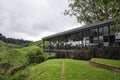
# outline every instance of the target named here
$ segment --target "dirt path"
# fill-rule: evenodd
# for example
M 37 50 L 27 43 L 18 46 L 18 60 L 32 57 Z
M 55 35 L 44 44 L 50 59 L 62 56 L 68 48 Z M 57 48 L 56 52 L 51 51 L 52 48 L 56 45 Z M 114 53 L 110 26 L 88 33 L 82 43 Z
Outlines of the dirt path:
M 61 77 L 60 80 L 64 80 L 64 60 L 62 63 L 61 73 Z

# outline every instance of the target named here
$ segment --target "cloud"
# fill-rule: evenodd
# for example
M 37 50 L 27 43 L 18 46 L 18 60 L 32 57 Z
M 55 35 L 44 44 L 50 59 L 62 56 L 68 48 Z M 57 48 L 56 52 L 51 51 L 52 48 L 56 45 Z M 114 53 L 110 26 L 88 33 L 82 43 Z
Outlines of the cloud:
M 19 38 L 21 38 L 29 40 L 39 40 L 43 37 L 56 33 L 70 29 L 76 27 L 76 25 L 79 25 L 76 20 L 77 19 L 73 18 L 66 16 L 65 16 L 60 13 L 65 11 L 64 10 L 68 8 L 68 0 L 0 0 L 0 33 L 2 33 L 8 37 Z

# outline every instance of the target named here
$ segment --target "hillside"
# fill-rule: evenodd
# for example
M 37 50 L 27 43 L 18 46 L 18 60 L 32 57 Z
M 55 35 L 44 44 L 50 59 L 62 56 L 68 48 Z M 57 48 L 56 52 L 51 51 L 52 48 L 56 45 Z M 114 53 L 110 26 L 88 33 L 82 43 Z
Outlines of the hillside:
M 37 41 L 26 44 L 26 46 L 34 46 L 32 45 L 39 46 L 41 49 L 43 45 L 43 41 L 42 40 L 38 40 L 40 41 Z
M 26 64 L 28 64 L 28 65 L 32 63 L 40 63 L 42 58 L 42 60 L 44 60 L 49 59 L 47 58 L 51 57 L 55 55 L 44 54 L 46 53 L 43 54 L 42 50 L 37 46 L 29 46 L 31 47 L 26 47 L 19 49 L 12 49 L 3 53 L 0 54 L 0 76 L 2 77 L 9 76 L 12 70 L 15 70 L 13 69 L 18 68 Z
M 7 43 L 6 43 L 2 41 L 0 41 L 0 80 L 4 78 L 5 77 L 10 77 L 8 76 L 12 73 L 10 72 L 15 69 L 25 65 L 26 64 L 28 65 L 32 63 L 39 63 L 42 61 L 40 60 L 45 60 L 49 58 L 49 57 L 53 57 L 54 55 L 45 54 L 45 52 L 43 55 L 42 48 L 40 48 L 39 41 L 37 42 L 33 42 L 28 45 L 27 46 L 27 47 L 15 44 Z
M 0 33 L 0 40 L 5 42 L 8 43 L 16 44 L 20 45 L 24 45 L 28 43 L 33 42 L 31 41 L 21 39 L 9 38 L 8 38 Z
M 5 43 L 5 42 L 0 40 L 0 53 L 1 53 L 8 50 L 16 48 L 21 48 L 23 46 L 19 45 L 10 43 Z
M 116 73 L 106 70 L 90 66 L 89 65 L 88 61 L 75 60 L 67 59 L 51 59 L 53 60 L 48 60 L 40 64 L 36 65 L 32 65 L 26 68 L 26 69 L 19 72 L 14 75 L 11 79 L 14 80 L 120 80 L 120 74 Z M 64 79 L 61 79 L 61 74 L 62 70 L 63 69 L 64 69 L 62 75 Z M 61 64 L 64 62 L 64 65 Z M 63 65 L 63 68 L 62 67 Z

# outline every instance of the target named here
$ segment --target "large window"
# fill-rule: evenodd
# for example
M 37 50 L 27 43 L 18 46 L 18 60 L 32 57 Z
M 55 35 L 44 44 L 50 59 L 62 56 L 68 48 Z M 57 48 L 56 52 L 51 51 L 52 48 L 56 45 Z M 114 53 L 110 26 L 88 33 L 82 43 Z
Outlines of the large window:
M 88 37 L 90 34 L 90 30 L 88 29 L 83 31 L 83 35 L 84 37 Z
M 89 37 L 84 37 L 83 40 L 84 47 L 88 47 L 90 44 Z
M 103 35 L 103 27 L 100 27 L 99 30 L 99 34 L 100 36 Z
M 50 41 L 49 40 L 45 40 L 43 45 L 44 49 L 50 49 Z
M 110 35 L 115 35 L 115 30 L 114 32 L 115 28 L 115 25 L 110 25 Z
M 90 36 L 94 36 L 92 37 L 97 36 L 98 36 L 98 28 L 94 28 L 90 29 Z
M 56 38 L 52 39 L 51 39 L 50 43 L 51 45 L 52 50 L 53 49 L 57 49 L 58 47 L 58 39 Z
M 109 35 L 109 31 L 108 26 L 104 26 L 104 36 L 108 36 Z
M 98 43 L 98 37 L 94 37 L 93 39 L 93 43 Z
M 79 33 L 75 33 L 71 35 L 71 48 L 74 49 L 74 48 L 77 49 L 81 47 L 82 45 L 82 33 L 80 31 Z
M 97 45 L 98 43 L 98 28 L 94 28 L 89 31 L 91 31 L 90 42 L 91 47 L 93 45 Z
M 97 36 L 98 36 L 98 28 L 92 28 L 94 29 L 90 29 L 90 36 L 94 37 Z
M 62 49 L 63 46 L 62 37 L 59 37 L 59 41 L 58 39 L 59 43 L 59 49 Z
M 103 36 L 99 36 L 99 43 L 103 43 Z
M 108 42 L 108 36 L 104 36 L 104 42 Z

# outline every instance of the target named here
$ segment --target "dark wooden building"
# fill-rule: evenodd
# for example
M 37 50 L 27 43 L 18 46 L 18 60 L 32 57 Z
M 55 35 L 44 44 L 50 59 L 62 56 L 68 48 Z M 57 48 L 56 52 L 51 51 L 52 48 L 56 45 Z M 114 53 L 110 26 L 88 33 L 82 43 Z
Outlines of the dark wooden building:
M 120 46 L 120 35 L 119 28 L 120 30 L 119 26 L 120 27 L 118 23 L 119 23 L 120 19 L 120 17 L 116 17 L 118 18 L 114 18 L 101 22 L 99 22 L 87 25 L 73 29 L 59 33 L 52 35 L 42 38 L 44 44 L 43 47 L 44 51 L 50 52 L 61 51 L 69 51 L 80 50 L 82 48 L 88 48 L 92 46 L 102 47 L 105 46 L 110 46 L 115 47 Z M 115 31 L 116 29 L 117 31 L 117 32 Z

